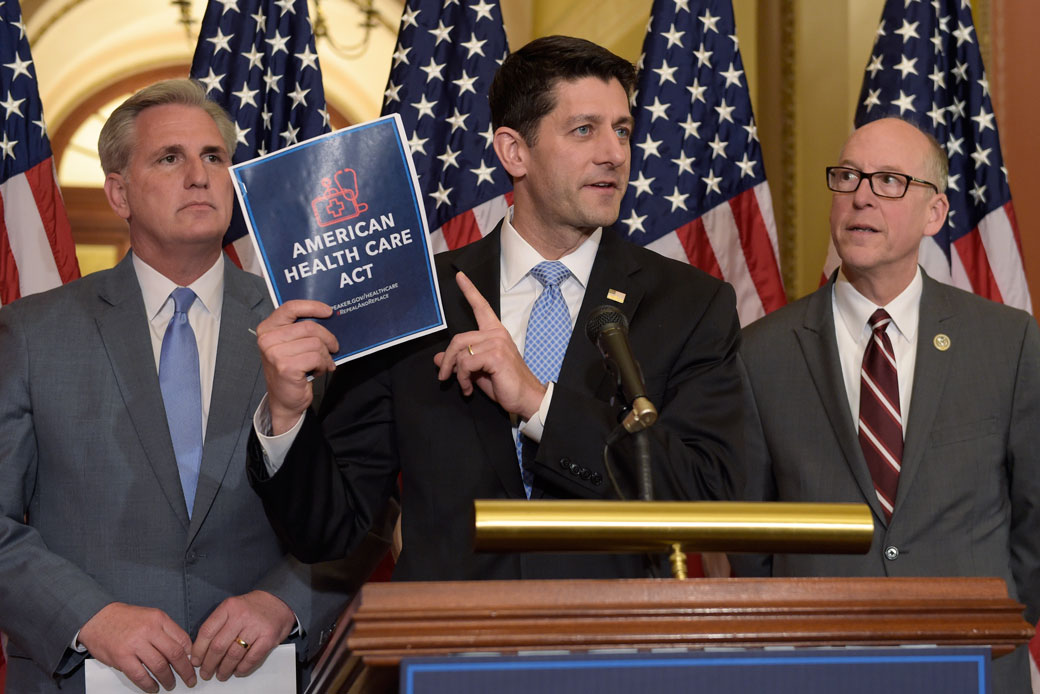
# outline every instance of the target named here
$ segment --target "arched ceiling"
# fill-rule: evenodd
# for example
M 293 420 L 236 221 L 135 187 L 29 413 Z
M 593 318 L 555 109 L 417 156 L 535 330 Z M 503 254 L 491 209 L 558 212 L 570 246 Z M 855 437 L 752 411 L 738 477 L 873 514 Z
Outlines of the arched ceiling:
M 100 187 L 102 179 L 94 151 L 98 129 L 112 107 L 133 91 L 157 79 L 187 75 L 197 40 L 198 28 L 207 0 L 21 0 L 23 19 L 30 42 L 47 125 L 56 152 L 70 155 L 68 161 L 60 161 L 59 176 L 63 185 Z M 326 96 L 336 126 L 378 117 L 405 0 L 309 0 L 310 16 L 317 29 L 317 44 Z M 640 47 L 651 0 L 500 0 L 510 45 L 524 43 L 535 35 L 562 33 L 583 36 L 609 47 L 634 60 Z M 364 6 L 374 10 L 372 25 L 366 36 Z M 193 22 L 188 30 L 183 22 L 185 13 Z M 321 26 L 327 27 L 328 38 L 321 38 Z
M 53 134 L 85 104 L 95 102 L 98 94 L 112 91 L 113 84 L 132 84 L 134 75 L 153 75 L 180 69 L 185 77 L 197 42 L 198 23 L 205 10 L 206 0 L 132 0 L 22 0 L 22 9 L 49 131 Z M 328 104 L 352 123 L 378 117 L 404 0 L 373 0 L 374 21 L 363 50 L 350 51 L 352 57 L 333 47 L 329 39 L 319 39 L 317 46 Z M 321 0 L 317 6 L 310 0 L 311 22 L 316 22 L 319 8 L 332 41 L 339 47 L 353 47 L 365 41 L 363 0 Z M 182 22 L 182 3 L 194 22 L 189 31 Z

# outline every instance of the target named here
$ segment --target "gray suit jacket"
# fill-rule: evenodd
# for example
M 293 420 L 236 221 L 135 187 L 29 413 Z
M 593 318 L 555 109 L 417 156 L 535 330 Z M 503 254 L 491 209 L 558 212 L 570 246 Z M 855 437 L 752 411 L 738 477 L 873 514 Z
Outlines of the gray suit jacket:
M 265 389 L 255 337 L 249 332 L 271 309 L 262 281 L 226 263 L 224 297 L 209 419 L 194 511 L 189 521 L 166 421 L 140 288 L 129 255 L 116 267 L 43 294 L 27 297 L 0 309 L 0 629 L 10 636 L 8 686 L 10 692 L 82 691 L 81 656 L 67 648 L 79 628 L 106 604 L 116 601 L 161 608 L 193 637 L 206 617 L 224 598 L 262 588 L 278 596 L 296 612 L 310 641 L 300 644 L 300 656 L 308 656 L 347 598 L 342 584 L 328 590 L 314 584 L 312 569 L 290 559 L 268 524 L 261 505 L 245 479 L 245 447 L 254 410 Z
M 925 278 L 921 301 L 916 364 L 898 493 L 891 523 L 886 521 L 876 498 L 849 409 L 837 350 L 831 298 L 833 280 L 816 292 L 746 327 L 741 352 L 754 401 L 747 440 L 747 498 L 757 500 L 868 503 L 874 512 L 874 540 L 867 555 L 780 555 L 762 558 L 733 557 L 737 573 L 785 576 L 996 576 L 1005 580 L 1011 595 L 1027 605 L 1026 617 L 1035 623 L 1040 609 L 1040 331 L 1030 315 Z M 949 348 L 943 352 L 934 342 L 939 333 L 949 337 Z

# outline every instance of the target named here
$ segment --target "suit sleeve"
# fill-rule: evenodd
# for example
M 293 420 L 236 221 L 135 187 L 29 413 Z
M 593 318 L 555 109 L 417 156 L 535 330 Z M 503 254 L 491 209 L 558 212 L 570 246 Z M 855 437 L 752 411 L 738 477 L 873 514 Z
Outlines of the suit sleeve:
M 260 497 L 272 526 L 296 557 L 306 562 L 320 562 L 347 557 L 360 545 L 367 532 L 384 518 L 388 502 L 394 494 L 399 466 L 394 441 L 393 407 L 388 374 L 382 367 L 390 357 L 375 355 L 367 359 L 341 366 L 332 378 L 319 413 L 309 411 L 282 465 L 273 476 L 268 476 L 263 459 L 263 451 L 255 432 L 251 432 L 248 450 L 248 472 L 251 485 Z
M 1018 363 L 1008 443 L 1009 486 L 1012 514 L 1010 541 L 1012 572 L 1018 591 L 1018 597 L 1026 606 L 1025 616 L 1034 625 L 1040 617 L 1040 332 L 1035 319 L 1031 316 L 1026 319 L 1026 326 Z
M 20 319 L 31 320 L 16 304 L 0 309 L 0 361 L 3 371 L 0 377 L 0 586 L 0 629 L 6 633 L 18 649 L 50 672 L 64 674 L 72 670 L 84 657 L 68 648 L 76 633 L 95 613 L 114 600 L 97 582 L 75 565 L 49 550 L 36 530 L 25 522 L 37 473 L 38 457 L 32 393 L 28 377 L 31 354 Z
M 630 339 L 646 347 L 637 356 L 647 377 L 647 389 L 660 414 L 657 423 L 649 428 L 654 494 L 657 499 L 700 500 L 732 498 L 741 485 L 736 464 L 742 456 L 743 390 L 738 368 L 739 324 L 735 308 L 735 295 L 731 285 L 712 281 L 693 286 L 695 292 L 710 288 L 697 302 L 675 287 L 663 287 L 644 297 L 630 325 Z M 566 496 L 582 498 L 613 498 L 611 486 L 596 482 L 608 477 L 601 453 L 608 435 L 617 425 L 618 408 L 594 392 L 556 384 L 545 427 L 535 459 L 536 473 Z M 638 459 L 630 436 L 613 446 L 614 467 L 619 476 L 630 477 Z

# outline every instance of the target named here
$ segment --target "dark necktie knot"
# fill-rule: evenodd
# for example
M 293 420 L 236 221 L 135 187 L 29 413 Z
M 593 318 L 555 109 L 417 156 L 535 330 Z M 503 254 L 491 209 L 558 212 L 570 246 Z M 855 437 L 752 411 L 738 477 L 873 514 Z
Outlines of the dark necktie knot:
M 878 308 L 871 316 L 868 322 L 873 333 L 884 332 L 892 321 L 891 317 L 886 310 Z

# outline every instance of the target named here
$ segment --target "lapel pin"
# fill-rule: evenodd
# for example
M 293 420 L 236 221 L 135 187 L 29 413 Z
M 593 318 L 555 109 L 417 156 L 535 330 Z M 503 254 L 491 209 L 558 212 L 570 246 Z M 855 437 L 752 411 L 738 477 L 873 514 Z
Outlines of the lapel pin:
M 951 345 L 951 341 L 949 337 L 942 333 L 938 333 L 933 339 L 933 346 L 940 351 L 947 351 Z
M 607 293 L 607 299 L 615 302 L 621 304 L 623 303 L 626 297 L 626 293 L 613 289 L 609 289 Z

